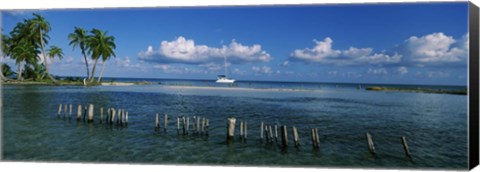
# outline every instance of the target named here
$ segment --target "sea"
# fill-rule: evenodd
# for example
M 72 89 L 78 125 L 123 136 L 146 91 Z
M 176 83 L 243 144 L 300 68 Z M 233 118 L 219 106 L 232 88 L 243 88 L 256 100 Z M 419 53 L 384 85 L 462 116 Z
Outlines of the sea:
M 341 83 L 322 83 L 239 81 L 234 84 L 218 84 L 211 80 L 109 78 L 103 81 L 134 82 L 144 81 L 152 83 L 145 85 L 111 86 L 64 86 L 2 85 L 3 110 L 2 117 L 2 159 L 8 161 L 69 162 L 148 164 L 225 165 L 248 166 L 361 168 L 449 169 L 468 170 L 467 113 L 469 96 L 463 95 L 385 91 L 366 91 L 367 86 L 388 86 L 400 88 L 466 89 L 466 86 L 400 85 Z M 193 116 L 209 118 L 208 134 L 195 134 L 191 125 L 188 135 L 183 135 L 183 130 L 177 131 L 177 117 L 188 117 L 193 124 Z M 104 120 L 100 123 L 100 107 L 106 109 L 111 108 L 128 110 L 128 127 L 106 124 Z M 268 141 L 260 139 L 261 123 L 274 127 L 287 126 L 288 145 L 283 147 L 279 131 L 278 140 Z M 77 106 L 94 104 L 94 122 L 76 121 Z M 233 142 L 226 142 L 226 132 L 227 118 L 236 117 L 235 136 Z M 313 148 L 311 138 L 311 128 L 317 128 L 320 142 L 318 150 Z M 57 113 L 59 104 L 73 104 L 73 114 Z M 247 139 L 241 140 L 239 134 L 240 122 L 247 122 Z M 370 154 L 365 134 L 371 134 L 376 154 Z M 296 147 L 293 142 L 292 127 L 297 127 L 300 145 Z M 400 137 L 406 137 L 411 157 L 406 156 Z M 160 130 L 155 129 L 155 119 L 158 112 L 160 120 Z M 168 115 L 167 131 L 163 130 L 164 113 Z

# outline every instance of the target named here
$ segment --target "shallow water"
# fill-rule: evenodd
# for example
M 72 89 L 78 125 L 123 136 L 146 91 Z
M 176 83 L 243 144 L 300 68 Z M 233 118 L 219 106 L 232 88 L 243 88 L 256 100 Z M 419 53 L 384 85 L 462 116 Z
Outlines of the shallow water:
M 3 86 L 3 98 L 4 102 L 2 136 L 3 159 L 9 161 L 105 162 L 149 163 L 160 164 L 219 164 L 285 166 L 415 168 L 433 168 L 466 169 L 468 164 L 467 149 L 467 96 L 457 95 L 391 92 L 373 92 L 362 90 L 343 88 L 320 88 L 312 90 L 240 89 L 207 89 L 153 85 L 138 85 L 134 86 L 64 87 L 42 86 Z M 177 135 L 175 120 L 178 115 L 188 115 L 192 123 L 192 115 L 200 115 L 208 117 L 210 121 L 209 136 L 189 135 Z M 278 143 L 259 143 L 260 123 L 262 121 L 269 125 L 288 125 L 289 148 L 283 150 Z M 95 104 L 95 121 L 90 124 L 56 116 L 59 103 L 73 104 L 73 112 L 75 117 L 78 104 Z M 129 126 L 124 128 L 99 123 L 99 107 L 123 108 L 129 112 Z M 230 115 L 237 118 L 236 136 L 233 145 L 225 144 L 226 120 Z M 167 133 L 154 131 L 155 115 L 157 113 L 170 115 Z M 248 139 L 244 144 L 238 140 L 239 120 L 248 120 Z M 320 139 L 320 150 L 313 150 L 310 139 L 310 130 L 314 127 L 318 128 Z M 369 153 L 365 138 L 366 131 L 372 134 L 377 154 L 374 156 Z M 298 127 L 301 147 L 295 149 L 291 136 L 291 126 Z M 412 161 L 405 156 L 400 139 L 401 135 L 406 137 L 413 157 Z M 164 115 L 160 115 L 161 122 Z

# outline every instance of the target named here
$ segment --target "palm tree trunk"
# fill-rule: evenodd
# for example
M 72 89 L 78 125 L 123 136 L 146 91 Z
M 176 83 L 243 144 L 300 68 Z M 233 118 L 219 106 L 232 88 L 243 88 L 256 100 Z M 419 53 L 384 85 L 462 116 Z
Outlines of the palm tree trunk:
M 101 81 L 102 75 L 104 71 L 106 61 L 103 61 L 102 66 L 101 72 L 99 76 L 98 81 L 99 83 Z
M 21 63 L 19 63 L 18 66 L 17 80 L 21 81 L 22 79 L 22 74 Z
M 91 78 L 90 77 L 90 82 L 93 82 L 94 80 L 94 75 L 98 61 L 98 59 L 101 57 L 98 57 L 95 61 L 92 71 Z
M 45 51 L 43 38 L 43 34 L 41 29 L 39 29 L 40 35 L 40 37 L 42 52 L 44 60 L 44 64 L 47 75 L 52 81 L 56 84 L 59 82 L 51 76 L 48 69 L 47 57 Z
M 84 56 L 85 64 L 86 64 L 87 78 L 90 78 L 90 74 L 88 73 L 90 73 L 88 65 L 87 57 L 86 56 L 85 51 L 82 46 L 81 50 L 82 48 L 82 53 Z

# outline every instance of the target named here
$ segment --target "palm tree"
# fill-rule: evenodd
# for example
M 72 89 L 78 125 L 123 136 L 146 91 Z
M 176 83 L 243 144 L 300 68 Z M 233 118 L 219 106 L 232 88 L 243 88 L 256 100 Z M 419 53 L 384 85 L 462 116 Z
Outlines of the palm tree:
M 15 72 L 13 72 L 11 68 L 8 64 L 4 63 L 2 63 L 1 66 L 1 70 L 2 76 L 7 77 L 9 77 L 15 74 Z
M 28 64 L 36 64 L 37 62 L 37 58 L 38 51 L 34 48 L 36 47 L 26 40 L 23 40 L 17 45 L 13 48 L 11 54 L 14 59 L 15 59 L 15 63 L 18 65 L 17 80 L 22 80 L 22 73 L 21 64 L 22 62 L 26 62 Z
M 69 41 L 70 39 L 69 45 L 72 45 L 74 50 L 77 45 L 81 50 L 84 57 L 86 68 L 87 74 L 87 78 L 89 78 L 90 77 L 88 64 L 87 57 L 85 51 L 87 48 L 87 31 L 82 28 L 76 27 L 75 26 L 74 32 L 69 34 L 68 37 Z
M 55 55 L 56 56 L 60 59 L 62 59 L 64 54 L 63 55 L 63 50 L 60 48 L 56 46 L 50 46 L 50 47 L 47 51 L 48 56 L 50 59 L 54 59 Z M 45 71 L 47 68 L 47 66 L 45 66 Z M 47 64 L 46 62 L 45 65 Z
M 2 53 L 0 58 L 2 59 L 1 62 L 7 56 L 9 56 L 10 50 L 10 37 L 7 35 L 1 34 L 2 38 L 0 39 L 2 40 L 1 45 L 1 53 Z M 0 80 L 7 80 L 8 75 L 5 74 L 7 73 L 3 71 L 11 71 L 10 66 L 6 65 L 8 64 L 3 63 L 0 67 L 0 69 L 2 72 L 0 74 Z M 8 69 L 5 68 L 9 67 L 8 68 Z M 3 32 L 3 29 L 2 30 Z
M 47 60 L 46 58 L 47 56 L 45 50 L 45 46 L 44 35 L 47 36 L 47 34 L 51 29 L 50 24 L 45 18 L 38 14 L 34 13 L 33 15 L 35 16 L 33 19 L 29 20 L 31 22 L 28 22 L 30 30 L 34 32 L 33 33 L 35 36 L 36 34 L 34 33 L 38 31 L 41 48 L 43 57 L 44 64 L 47 75 L 54 83 L 58 83 L 58 81 L 50 75 L 48 68 Z
M 92 29 L 91 31 L 92 35 L 88 38 L 88 50 L 92 57 L 95 61 L 92 71 L 90 79 L 90 82 L 93 82 L 94 78 L 94 75 L 97 63 L 98 63 L 98 59 L 101 57 L 104 62 L 111 57 L 115 55 L 114 51 L 113 51 L 116 47 L 113 36 L 107 36 L 107 32 L 96 29 Z M 100 74 L 99 80 L 101 79 L 101 75 Z

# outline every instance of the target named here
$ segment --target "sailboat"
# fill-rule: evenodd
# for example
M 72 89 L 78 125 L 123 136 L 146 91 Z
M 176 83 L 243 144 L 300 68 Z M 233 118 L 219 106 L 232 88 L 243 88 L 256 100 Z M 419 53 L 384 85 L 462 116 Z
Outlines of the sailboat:
M 226 73 L 227 75 L 227 67 L 226 60 L 226 56 L 224 56 L 224 65 L 225 71 L 224 75 L 218 75 L 216 83 L 234 83 L 235 81 L 235 80 L 227 78 Z

